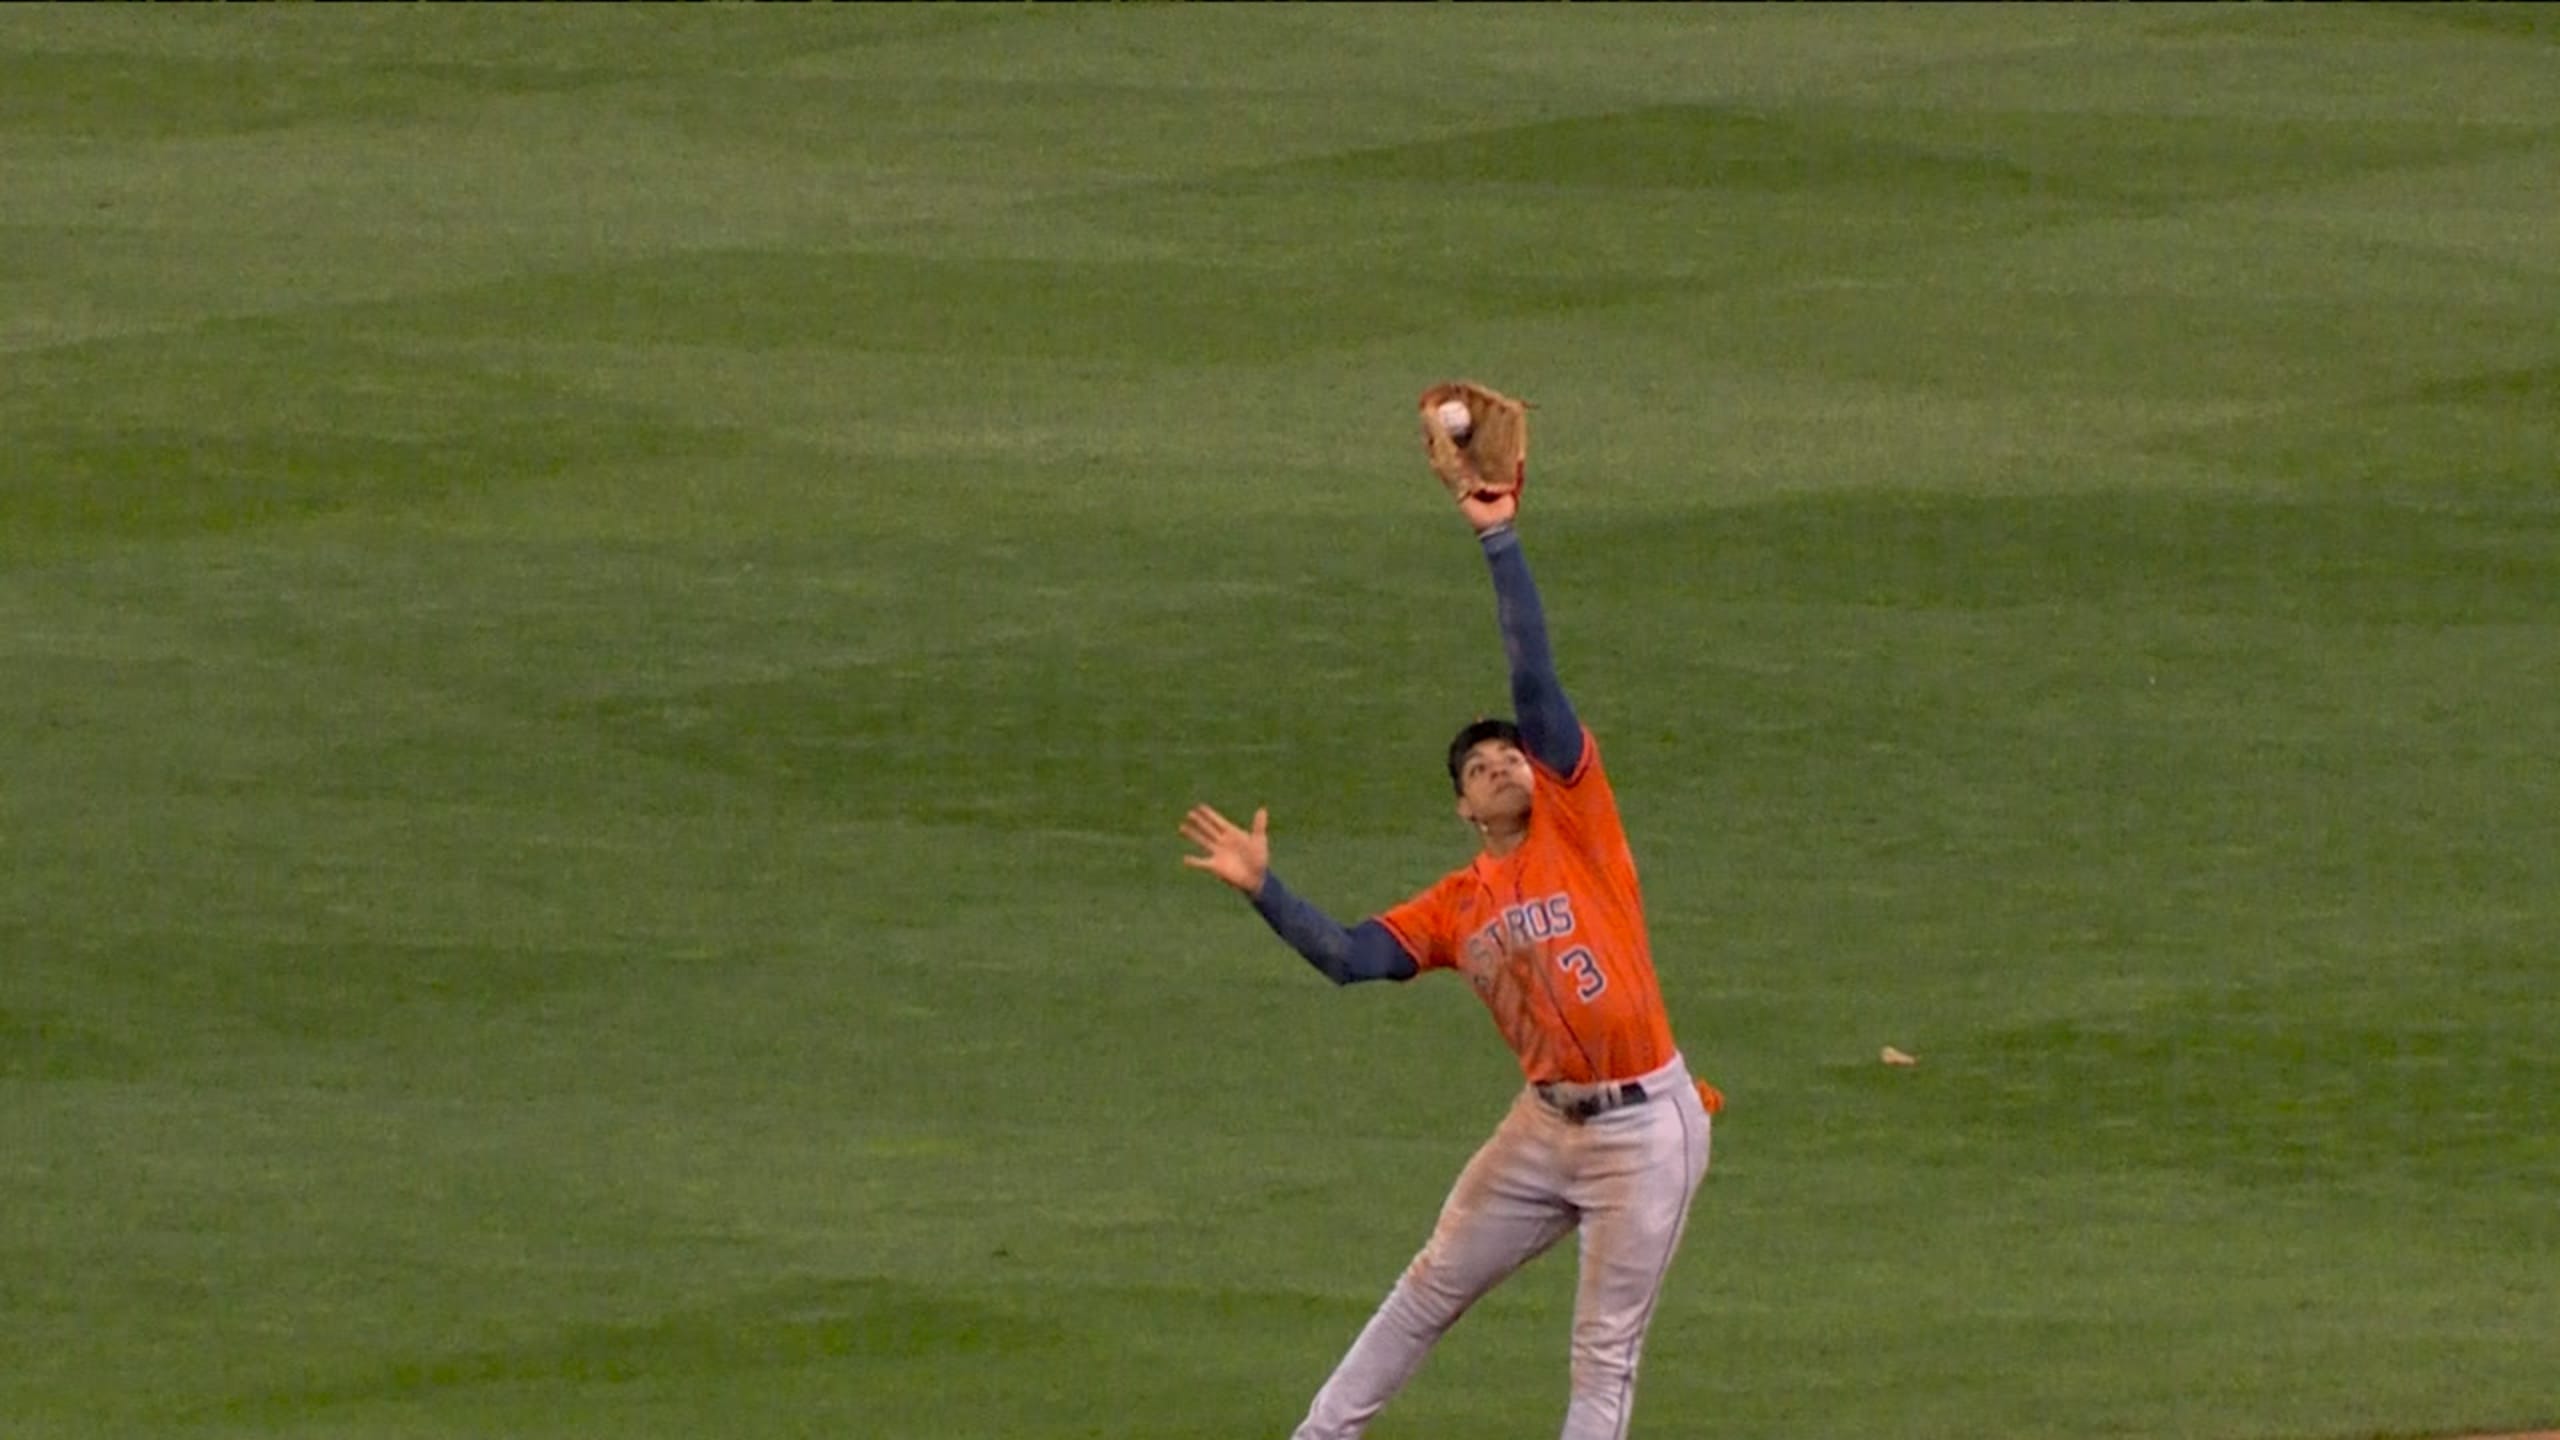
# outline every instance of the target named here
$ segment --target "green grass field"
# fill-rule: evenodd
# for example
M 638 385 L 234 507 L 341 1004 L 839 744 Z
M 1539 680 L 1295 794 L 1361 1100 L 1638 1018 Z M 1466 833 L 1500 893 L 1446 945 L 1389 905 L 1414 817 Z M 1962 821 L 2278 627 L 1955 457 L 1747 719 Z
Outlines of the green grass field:
M 1568 684 L 1612 756 L 1682 1043 L 1733 1102 L 1647 1357 L 1639 1437 L 2348 1437 L 2560 1425 L 2560 27 L 2536 7 L 1721 9 L 12 9 L 0 30 L 0 1437 L 1155 1439 L 1285 1435 L 1510 1097 L 1517 1073 L 1464 985 L 1330 989 L 1177 855 L 1185 806 L 1272 807 L 1281 870 L 1346 918 L 1393 903 L 1465 857 L 1437 752 L 1459 721 L 1506 703 L 1484 568 L 1419 461 L 1411 396 L 1465 373 L 1539 402 L 1528 534 Z M 1373 1432 L 1382 1440 L 1552 1436 L 1564 1408 L 1569 1251 L 1481 1305 Z

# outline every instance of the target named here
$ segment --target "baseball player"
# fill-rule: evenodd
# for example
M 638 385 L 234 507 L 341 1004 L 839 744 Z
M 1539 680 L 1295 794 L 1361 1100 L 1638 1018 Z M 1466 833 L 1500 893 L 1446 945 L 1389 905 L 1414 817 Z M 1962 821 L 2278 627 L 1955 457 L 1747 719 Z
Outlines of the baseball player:
M 1180 833 L 1199 850 L 1183 859 L 1241 891 L 1269 926 L 1334 983 L 1403 979 L 1445 968 L 1465 975 L 1518 1059 L 1527 1084 L 1451 1189 L 1433 1232 L 1314 1399 L 1295 1440 L 1346 1440 L 1360 1436 L 1469 1306 L 1525 1263 L 1578 1229 L 1581 1253 L 1564 1440 L 1617 1440 L 1627 1434 L 1641 1345 L 1709 1157 L 1711 1117 L 1721 1097 L 1689 1076 L 1672 1036 L 1652 965 L 1637 874 L 1597 743 L 1578 719 L 1556 677 L 1540 603 L 1517 534 L 1517 493 L 1457 495 L 1490 567 L 1517 721 L 1479 720 L 1460 730 L 1446 752 L 1458 813 L 1480 836 L 1480 853 L 1418 895 L 1349 929 L 1289 890 L 1270 867 L 1267 810 L 1244 829 L 1204 804 L 1189 811 Z

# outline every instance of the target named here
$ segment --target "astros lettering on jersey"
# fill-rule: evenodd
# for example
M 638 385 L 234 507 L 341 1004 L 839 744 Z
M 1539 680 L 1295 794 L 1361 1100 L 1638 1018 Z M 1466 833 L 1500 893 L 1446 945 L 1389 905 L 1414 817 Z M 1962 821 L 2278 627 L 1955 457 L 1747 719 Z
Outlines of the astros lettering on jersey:
M 1636 868 L 1596 742 L 1585 727 L 1580 761 L 1571 775 L 1560 775 L 1532 756 L 1533 789 L 1528 832 L 1507 856 L 1479 855 L 1423 892 L 1378 916 L 1422 971 L 1454 967 L 1468 978 L 1532 1084 L 1600 1082 L 1646 1074 L 1676 1055 L 1650 952 Z

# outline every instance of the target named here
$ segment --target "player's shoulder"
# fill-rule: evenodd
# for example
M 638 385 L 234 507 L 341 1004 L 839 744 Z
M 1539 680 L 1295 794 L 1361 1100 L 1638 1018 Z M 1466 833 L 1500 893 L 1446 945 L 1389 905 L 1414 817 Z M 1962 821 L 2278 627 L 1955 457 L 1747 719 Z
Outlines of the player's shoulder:
M 1569 791 L 1581 787 L 1585 781 L 1605 775 L 1599 740 L 1585 724 L 1580 731 L 1580 745 L 1572 766 L 1559 770 L 1533 757 L 1533 772 L 1554 786 Z

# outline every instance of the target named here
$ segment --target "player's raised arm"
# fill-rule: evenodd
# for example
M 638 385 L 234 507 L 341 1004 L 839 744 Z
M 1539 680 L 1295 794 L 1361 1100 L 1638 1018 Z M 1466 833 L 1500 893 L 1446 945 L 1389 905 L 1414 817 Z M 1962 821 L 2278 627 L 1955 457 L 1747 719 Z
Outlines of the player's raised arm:
M 1510 675 L 1516 721 L 1530 755 L 1559 776 L 1572 776 L 1583 757 L 1583 732 L 1556 675 L 1541 606 L 1514 528 L 1525 483 L 1528 434 L 1526 403 L 1482 386 L 1462 381 L 1431 386 L 1419 401 L 1424 450 L 1433 471 L 1479 537 L 1492 572 Z
M 1203 853 L 1182 857 L 1185 865 L 1210 873 L 1245 895 L 1268 925 L 1336 985 L 1379 979 L 1408 979 L 1418 973 L 1418 965 L 1385 927 L 1372 919 L 1347 929 L 1318 907 L 1291 892 L 1269 868 L 1268 810 L 1256 810 L 1251 830 L 1236 825 L 1210 806 L 1198 805 L 1185 816 L 1180 833 Z
M 1491 571 L 1517 723 L 1528 752 L 1556 775 L 1571 777 L 1582 759 L 1583 730 L 1556 673 L 1540 597 L 1521 548 L 1516 526 L 1517 495 L 1489 499 L 1462 497 L 1459 506 L 1475 530 Z

